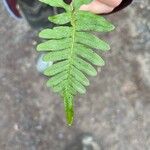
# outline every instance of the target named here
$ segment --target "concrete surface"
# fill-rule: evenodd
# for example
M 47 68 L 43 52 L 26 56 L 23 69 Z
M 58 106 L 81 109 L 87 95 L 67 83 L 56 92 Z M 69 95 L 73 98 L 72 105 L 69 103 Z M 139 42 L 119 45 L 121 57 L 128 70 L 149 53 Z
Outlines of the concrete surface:
M 59 97 L 46 88 L 45 83 L 45 78 L 37 73 L 35 66 L 36 62 L 37 54 L 34 49 L 37 39 L 36 32 L 32 30 L 24 20 L 18 22 L 10 18 L 0 2 L 0 150 L 64 150 L 78 134 L 87 132 L 91 133 L 97 138 L 102 150 L 150 150 L 150 21 L 150 0 L 140 0 L 135 2 L 129 7 L 123 11 L 108 17 L 117 27 L 116 31 L 105 36 L 104 38 L 111 43 L 112 50 L 104 55 L 107 64 L 102 70 L 96 78 L 91 78 L 91 84 L 86 95 L 76 97 L 75 105 L 76 113 L 75 122 L 73 126 L 69 128 L 65 124 L 65 118 L 63 112 L 63 105 Z

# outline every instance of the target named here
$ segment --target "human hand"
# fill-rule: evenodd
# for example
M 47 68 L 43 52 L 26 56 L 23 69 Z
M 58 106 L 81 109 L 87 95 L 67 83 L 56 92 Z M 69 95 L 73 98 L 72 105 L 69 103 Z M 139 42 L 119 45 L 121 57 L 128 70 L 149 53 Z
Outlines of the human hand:
M 91 4 L 81 6 L 81 8 L 79 9 L 92 12 L 97 14 L 106 13 L 112 12 L 122 1 L 123 0 L 93 0 L 93 2 L 89 3 Z

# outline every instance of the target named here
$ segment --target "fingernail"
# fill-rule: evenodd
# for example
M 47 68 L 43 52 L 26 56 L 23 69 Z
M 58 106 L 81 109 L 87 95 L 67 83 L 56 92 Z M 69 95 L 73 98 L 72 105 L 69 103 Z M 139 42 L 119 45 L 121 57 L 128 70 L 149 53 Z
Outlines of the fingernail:
M 80 10 L 89 10 L 89 9 L 88 5 L 82 5 L 80 8 Z

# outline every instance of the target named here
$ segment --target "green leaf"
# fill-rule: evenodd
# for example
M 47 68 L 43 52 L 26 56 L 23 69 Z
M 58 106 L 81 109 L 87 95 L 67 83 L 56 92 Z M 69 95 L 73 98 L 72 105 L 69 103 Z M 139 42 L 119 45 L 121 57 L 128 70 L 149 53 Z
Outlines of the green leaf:
M 89 61 L 93 64 L 99 66 L 104 66 L 105 64 L 104 60 L 97 54 L 95 52 L 88 48 L 80 44 L 77 44 L 75 48 L 76 54 L 77 54 L 82 57 L 86 59 L 88 60 L 86 61 Z
M 39 1 L 49 5 L 53 7 L 61 7 L 67 10 L 69 10 L 70 6 L 69 8 L 69 4 L 68 6 L 63 0 L 39 0 Z
M 67 49 L 66 50 L 51 52 L 50 52 L 44 55 L 43 60 L 44 61 L 48 62 L 51 61 L 55 61 L 53 62 L 63 60 L 68 58 L 68 53 L 69 53 Z
M 74 98 L 78 92 L 82 94 L 86 93 L 86 86 L 89 86 L 89 81 L 86 75 L 93 76 L 97 76 L 96 66 L 103 66 L 105 63 L 103 59 L 93 49 L 97 49 L 102 51 L 100 52 L 107 51 L 110 49 L 109 45 L 104 41 L 95 36 L 91 31 L 106 32 L 112 31 L 115 27 L 103 17 L 89 12 L 79 10 L 81 5 L 90 3 L 93 0 L 72 0 L 72 3 L 69 5 L 65 4 L 62 0 L 39 0 L 53 7 L 63 7 L 66 11 L 62 13 L 48 18 L 50 22 L 52 22 L 58 26 L 51 29 L 48 28 L 43 30 L 39 33 L 39 37 L 43 39 L 42 43 L 37 46 L 37 51 L 44 52 L 43 62 L 44 61 L 48 62 L 53 61 L 53 65 L 46 68 L 43 74 L 50 78 L 47 83 L 47 86 L 51 88 L 55 92 L 59 93 L 63 99 L 66 117 L 68 125 L 72 125 L 74 116 Z
M 56 24 L 63 25 L 69 23 L 71 20 L 71 13 L 67 12 L 65 13 L 64 13 L 53 16 L 48 17 L 49 21 L 50 21 Z
M 74 113 L 73 104 L 73 97 L 70 93 L 69 94 L 67 90 L 64 90 L 63 95 L 64 100 L 64 104 L 66 116 L 67 122 L 69 126 L 71 126 L 73 122 Z
M 92 13 L 84 11 L 78 11 L 76 14 L 76 26 L 78 27 L 76 27 L 78 31 L 94 31 L 103 32 L 107 32 L 111 31 L 115 29 L 114 25 L 113 25 L 109 22 L 103 17 L 102 16 L 98 16 Z
M 92 76 L 96 76 L 97 74 L 97 72 L 93 66 L 85 61 L 81 59 L 76 57 L 74 60 L 74 66 L 85 73 Z
M 65 85 L 65 82 L 64 81 L 62 82 L 57 85 L 52 87 L 52 90 L 55 92 L 59 92 L 61 94 L 63 89 Z
M 67 74 L 65 70 L 64 72 L 62 72 L 54 76 L 50 79 L 48 80 L 47 85 L 48 87 L 52 87 L 57 85 L 61 83 L 62 81 L 66 80 L 67 76 Z
M 89 81 L 86 77 L 81 71 L 74 67 L 72 67 L 72 71 L 71 72 L 72 76 L 82 84 L 86 86 L 89 86 Z
M 60 96 L 61 94 L 63 97 L 63 93 L 66 86 L 68 89 L 67 90 L 70 94 L 75 95 L 76 95 L 76 90 L 71 86 L 73 85 L 69 85 L 67 84 L 68 80 L 67 79 L 61 82 L 55 86 L 52 86 L 52 90 L 55 92 L 60 92 Z
M 46 29 L 42 30 L 39 34 L 39 37 L 45 39 L 57 39 L 66 38 L 70 37 L 70 36 L 72 32 L 72 28 L 71 27 L 63 26 L 59 26 L 61 27 L 56 27 L 52 29 Z
M 91 0 L 73 0 L 73 2 L 72 3 L 75 9 L 79 9 L 83 4 L 89 4 L 89 3 L 93 1 Z
M 61 72 L 66 70 L 68 63 L 68 62 L 66 59 L 65 61 L 59 62 L 55 64 L 54 64 L 50 67 L 49 67 L 44 71 L 44 75 L 48 76 L 52 76 L 57 74 Z
M 77 94 L 77 91 L 71 86 L 68 86 L 69 88 L 70 95 L 71 93 L 73 96 Z
M 76 42 L 81 43 L 88 46 L 92 48 L 99 49 L 104 50 L 102 51 L 106 51 L 110 50 L 110 46 L 105 42 L 101 40 L 95 36 L 89 33 L 83 32 L 77 32 L 76 35 Z
M 85 88 L 80 82 L 73 78 L 72 80 L 72 84 L 73 88 L 77 90 L 80 94 L 85 94 L 86 93 L 86 89 Z
M 72 40 L 73 39 L 69 38 L 68 39 L 54 40 L 50 40 L 40 44 L 37 46 L 37 51 L 55 51 L 59 50 L 68 49 L 70 46 L 70 44 Z

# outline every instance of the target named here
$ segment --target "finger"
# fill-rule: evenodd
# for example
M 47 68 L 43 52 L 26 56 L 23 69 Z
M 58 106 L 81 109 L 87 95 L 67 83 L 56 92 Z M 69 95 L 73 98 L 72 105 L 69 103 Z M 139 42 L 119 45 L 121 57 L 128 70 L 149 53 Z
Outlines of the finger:
M 80 8 L 81 10 L 90 11 L 90 12 L 98 14 L 103 13 L 108 13 L 112 11 L 113 11 L 114 8 L 107 5 L 96 0 L 94 0 L 94 1 L 87 5 L 80 6 L 82 7 Z
M 121 0 L 96 0 L 107 5 L 111 7 L 117 7 L 119 5 L 121 5 L 119 4 L 123 1 Z

